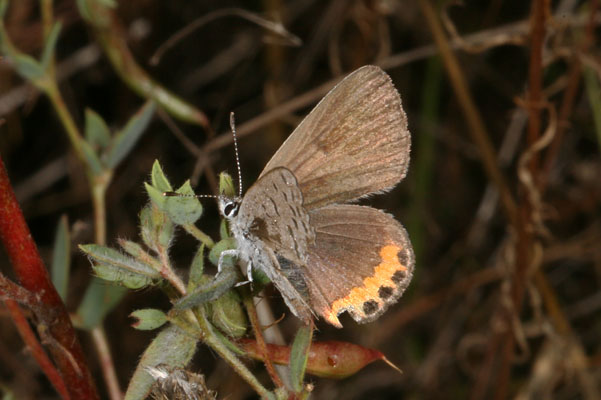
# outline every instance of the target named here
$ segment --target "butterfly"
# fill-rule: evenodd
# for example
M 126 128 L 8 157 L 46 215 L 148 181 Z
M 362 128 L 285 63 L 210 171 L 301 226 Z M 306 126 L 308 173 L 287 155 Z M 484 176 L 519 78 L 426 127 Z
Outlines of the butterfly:
M 351 73 L 326 95 L 285 141 L 244 196 L 218 198 L 219 210 L 227 220 L 238 247 L 227 254 L 237 256 L 247 268 L 247 276 L 252 280 L 252 268 L 262 270 L 278 289 L 291 312 L 308 325 L 315 314 L 334 326 L 342 327 L 337 315 L 346 311 L 359 323 L 373 321 L 401 296 L 411 280 L 415 262 L 413 250 L 406 231 L 391 215 L 371 207 L 347 203 L 389 190 L 405 177 L 408 168 L 411 139 L 400 97 L 389 76 L 377 66 L 364 66 Z

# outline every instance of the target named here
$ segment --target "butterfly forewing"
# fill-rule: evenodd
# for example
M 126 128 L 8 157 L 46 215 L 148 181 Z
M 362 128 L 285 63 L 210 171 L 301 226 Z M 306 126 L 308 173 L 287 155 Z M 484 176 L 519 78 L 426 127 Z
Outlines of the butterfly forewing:
M 410 140 L 406 118 L 399 95 L 387 74 L 378 67 L 365 66 L 352 73 L 331 90 L 294 131 L 272 158 L 263 171 L 262 175 L 277 167 L 287 167 L 295 176 L 303 193 L 305 209 L 312 209 L 328 204 L 346 202 L 368 194 L 385 190 L 394 186 L 405 176 L 409 158 Z

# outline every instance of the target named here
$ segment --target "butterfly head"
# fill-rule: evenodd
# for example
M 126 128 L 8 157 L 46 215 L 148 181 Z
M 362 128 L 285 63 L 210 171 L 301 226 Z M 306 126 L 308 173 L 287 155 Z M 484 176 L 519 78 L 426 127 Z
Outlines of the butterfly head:
M 218 205 L 220 213 L 228 220 L 234 219 L 238 214 L 239 209 L 241 204 L 241 197 L 236 197 L 218 196 Z

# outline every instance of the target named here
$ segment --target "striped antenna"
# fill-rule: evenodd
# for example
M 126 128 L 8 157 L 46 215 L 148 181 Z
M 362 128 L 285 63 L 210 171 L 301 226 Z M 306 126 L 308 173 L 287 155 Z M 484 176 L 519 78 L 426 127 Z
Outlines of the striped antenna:
M 230 112 L 230 126 L 232 133 L 235 152 L 237 172 L 238 176 L 238 196 L 242 198 L 242 188 L 241 167 L 240 163 L 237 139 L 235 127 L 235 121 L 234 112 Z M 217 199 L 221 197 L 217 195 L 202 194 L 198 195 L 194 194 L 182 194 L 175 192 L 171 191 L 169 192 L 163 192 L 163 196 L 168 197 L 184 197 L 207 198 L 213 198 Z
M 242 186 L 241 169 L 239 157 L 237 138 L 236 134 L 235 125 L 235 121 L 234 112 L 230 112 L 230 126 L 232 133 L 235 152 L 237 172 L 238 174 L 238 196 L 242 198 Z
M 204 198 L 213 198 L 217 199 L 221 196 L 216 195 L 202 194 L 199 195 L 195 194 L 185 194 L 179 193 L 172 191 L 167 191 L 169 192 L 164 192 L 162 193 L 164 197 L 183 197 Z

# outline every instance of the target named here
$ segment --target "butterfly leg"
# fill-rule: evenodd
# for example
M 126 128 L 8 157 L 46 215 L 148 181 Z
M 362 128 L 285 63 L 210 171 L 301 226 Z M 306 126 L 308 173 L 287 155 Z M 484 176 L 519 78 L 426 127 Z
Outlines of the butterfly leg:
M 224 257 L 228 256 L 235 257 L 239 257 L 239 251 L 236 249 L 229 249 L 221 252 L 219 257 L 218 264 L 218 270 L 217 275 L 218 275 L 222 272 L 224 260 Z
M 252 270 L 252 261 L 249 260 L 247 264 L 247 279 L 248 280 L 239 282 L 234 286 L 237 287 L 250 283 L 251 285 L 253 281 Z

